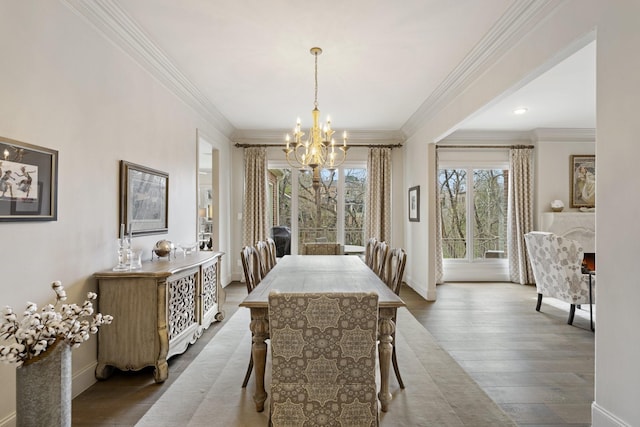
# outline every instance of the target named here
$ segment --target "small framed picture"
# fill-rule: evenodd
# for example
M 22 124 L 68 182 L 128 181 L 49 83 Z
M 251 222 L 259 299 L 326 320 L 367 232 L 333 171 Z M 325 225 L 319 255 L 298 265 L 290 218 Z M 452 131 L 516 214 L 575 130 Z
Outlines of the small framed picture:
M 0 221 L 57 221 L 57 188 L 58 166 L 58 151 L 6 138 L 0 137 Z
M 414 222 L 420 222 L 420 186 L 415 186 L 410 188 L 409 187 L 408 196 L 408 201 L 409 221 Z
M 134 235 L 161 234 L 168 232 L 168 183 L 169 177 L 167 173 L 138 165 L 122 160 L 120 164 L 120 223 L 125 225 L 127 233 Z
M 573 208 L 590 208 L 595 207 L 596 169 L 596 162 L 595 155 L 570 155 L 570 206 Z

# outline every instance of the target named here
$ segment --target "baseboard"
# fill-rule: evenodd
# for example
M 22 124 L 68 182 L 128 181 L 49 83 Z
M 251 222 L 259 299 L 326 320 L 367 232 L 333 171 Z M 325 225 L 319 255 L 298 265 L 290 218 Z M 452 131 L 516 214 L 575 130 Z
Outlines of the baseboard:
M 631 427 L 630 425 L 624 422 L 611 413 L 606 410 L 600 406 L 596 402 L 592 402 L 592 427 Z
M 97 361 L 92 363 L 74 373 L 72 380 L 72 397 L 74 398 L 90 387 L 97 382 L 95 375 L 95 369 L 97 365 Z

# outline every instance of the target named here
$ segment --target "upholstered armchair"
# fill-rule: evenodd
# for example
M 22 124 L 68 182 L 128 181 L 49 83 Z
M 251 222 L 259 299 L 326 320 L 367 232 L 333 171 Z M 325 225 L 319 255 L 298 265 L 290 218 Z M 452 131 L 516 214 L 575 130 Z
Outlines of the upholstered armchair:
M 538 298 L 536 310 L 540 311 L 543 296 L 555 298 L 570 304 L 570 311 L 567 324 L 572 324 L 574 318 L 576 305 L 595 303 L 595 275 L 586 274 L 582 273 L 582 263 L 584 255 L 583 249 L 578 242 L 547 232 L 536 231 L 525 234 L 525 241 L 537 288 Z M 593 329 L 592 311 L 590 306 L 591 322 L 591 328 Z
M 378 309 L 378 295 L 374 293 L 284 293 L 272 292 L 269 296 L 269 323 L 271 344 L 272 372 L 270 403 L 270 426 L 314 426 L 321 425 L 378 426 L 378 413 L 376 377 L 376 352 Z

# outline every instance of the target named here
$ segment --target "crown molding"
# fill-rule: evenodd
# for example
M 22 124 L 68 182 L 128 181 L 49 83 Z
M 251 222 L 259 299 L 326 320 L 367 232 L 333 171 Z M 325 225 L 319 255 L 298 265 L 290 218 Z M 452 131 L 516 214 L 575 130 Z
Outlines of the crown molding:
M 539 128 L 532 131 L 532 141 L 539 142 L 596 142 L 596 130 L 592 128 Z
M 543 19 L 562 2 L 551 0 L 516 0 L 480 41 L 473 48 L 461 62 L 429 96 L 401 128 L 405 135 L 410 136 L 416 133 L 420 127 L 461 93 L 471 82 L 488 69 L 491 64 L 491 59 L 502 55 L 514 46 L 531 27 Z
M 532 143 L 531 132 L 527 131 L 510 131 L 488 130 L 457 130 L 439 141 L 438 144 L 443 143 L 472 143 L 477 142 L 479 145 L 501 143 L 509 144 L 520 143 Z
M 105 38 L 128 53 L 133 59 L 179 98 L 191 107 L 218 131 L 227 138 L 232 134 L 235 129 L 231 123 L 221 114 L 213 104 L 173 63 L 169 57 L 159 48 L 152 41 L 138 24 L 119 6 L 115 0 L 62 0 L 70 9 L 93 25 Z
M 441 140 L 437 143 L 477 143 L 480 145 L 490 143 L 507 143 L 511 144 L 516 143 L 575 142 L 595 142 L 596 137 L 595 129 L 589 128 L 538 128 L 530 131 L 511 131 L 489 130 L 457 130 Z
M 256 144 L 279 143 L 285 144 L 284 137 L 291 129 L 271 130 L 242 130 L 238 129 L 233 132 L 230 138 L 233 143 L 248 144 Z M 401 131 L 365 131 L 351 130 L 348 135 L 348 144 L 358 145 L 358 143 L 363 144 L 400 144 L 404 142 L 405 138 Z

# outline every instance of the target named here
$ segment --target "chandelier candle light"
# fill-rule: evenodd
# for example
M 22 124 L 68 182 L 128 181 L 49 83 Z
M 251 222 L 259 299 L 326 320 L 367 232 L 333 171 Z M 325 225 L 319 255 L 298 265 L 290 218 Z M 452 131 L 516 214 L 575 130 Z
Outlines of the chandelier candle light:
M 332 136 L 335 132 L 331 129 L 331 123 L 329 117 L 323 126 L 320 122 L 320 112 L 318 108 L 318 81 L 317 72 L 318 57 L 322 52 L 322 48 L 314 47 L 309 51 L 315 58 L 315 89 L 314 108 L 312 112 L 313 123 L 307 139 L 302 138 L 306 135 L 301 129 L 301 122 L 299 117 L 293 132 L 293 142 L 288 133 L 286 137 L 286 146 L 283 150 L 286 155 L 286 159 L 290 166 L 305 170 L 313 170 L 313 187 L 316 191 L 316 198 L 319 198 L 320 178 L 320 169 L 335 170 L 346 158 L 348 148 L 347 143 L 347 134 L 344 130 L 342 145 L 336 147 L 336 143 Z

